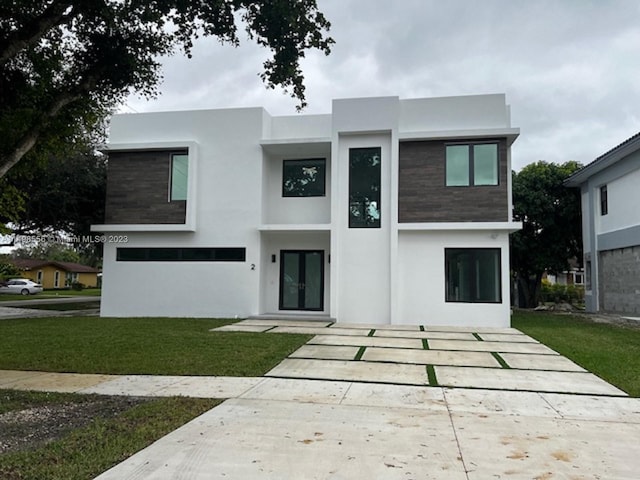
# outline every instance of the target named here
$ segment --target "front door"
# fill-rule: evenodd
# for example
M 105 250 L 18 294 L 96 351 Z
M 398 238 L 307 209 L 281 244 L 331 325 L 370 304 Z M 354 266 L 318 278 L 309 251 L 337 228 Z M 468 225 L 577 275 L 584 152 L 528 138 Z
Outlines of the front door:
M 280 257 L 280 290 L 279 309 L 284 310 L 310 310 L 319 311 L 323 310 L 324 301 L 323 297 L 324 283 L 324 252 L 316 250 L 282 250 Z

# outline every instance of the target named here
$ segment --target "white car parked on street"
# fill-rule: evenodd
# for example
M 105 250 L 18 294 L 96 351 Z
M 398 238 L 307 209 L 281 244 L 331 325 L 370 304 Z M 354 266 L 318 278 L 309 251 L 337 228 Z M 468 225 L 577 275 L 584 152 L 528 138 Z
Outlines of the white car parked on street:
M 20 294 L 26 296 L 32 294 L 42 293 L 43 289 L 42 285 L 36 283 L 28 279 L 12 279 L 5 282 L 0 282 L 0 294 Z

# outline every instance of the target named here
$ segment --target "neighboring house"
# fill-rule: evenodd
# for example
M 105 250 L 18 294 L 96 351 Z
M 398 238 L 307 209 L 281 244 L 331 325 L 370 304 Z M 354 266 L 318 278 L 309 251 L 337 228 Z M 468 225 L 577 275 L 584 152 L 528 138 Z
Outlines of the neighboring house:
M 640 132 L 598 158 L 571 176 L 565 183 L 568 187 L 579 187 L 581 191 L 585 277 L 585 299 L 587 312 L 615 312 L 640 316 Z
M 556 274 L 545 273 L 542 278 L 547 280 L 552 284 L 567 285 L 584 286 L 584 268 L 580 266 L 576 258 L 574 257 L 568 261 L 570 269 Z
M 22 276 L 40 284 L 46 289 L 65 288 L 69 287 L 73 283 L 81 283 L 87 287 L 96 287 L 98 284 L 98 276 L 100 270 L 87 266 L 75 263 L 43 260 L 27 259 L 15 259 L 9 261 L 22 271 Z
M 107 316 L 239 317 L 285 314 L 371 324 L 428 324 L 509 326 L 509 234 L 522 226 L 512 221 L 510 146 L 520 132 L 510 126 L 510 113 L 503 94 L 403 100 L 393 97 L 334 100 L 331 114 L 272 116 L 262 108 L 246 108 L 115 115 L 110 124 L 109 156 L 105 224 L 91 227 L 105 234 L 101 315 Z

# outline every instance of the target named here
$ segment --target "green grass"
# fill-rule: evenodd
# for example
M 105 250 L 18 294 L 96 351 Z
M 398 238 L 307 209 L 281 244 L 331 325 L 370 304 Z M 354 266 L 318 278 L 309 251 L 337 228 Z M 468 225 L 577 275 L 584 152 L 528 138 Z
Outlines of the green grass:
M 97 288 L 86 288 L 88 289 L 78 290 L 69 289 L 59 290 L 61 289 L 47 290 L 43 291 L 41 295 L 49 297 L 50 296 L 101 296 L 101 289 Z
M 312 337 L 307 335 L 218 332 L 209 332 L 209 329 L 234 322 L 234 320 L 210 319 L 64 317 L 48 318 L 8 319 L 0 321 L 0 369 L 34 370 L 60 372 L 127 374 L 254 376 L 261 376 Z
M 587 319 L 575 316 L 533 312 L 515 312 L 512 318 L 512 326 L 520 330 L 541 342 L 634 397 L 640 397 L 640 329 L 631 327 L 591 322 Z
M 85 427 L 73 430 L 57 440 L 36 449 L 0 455 L 0 478 L 5 480 L 78 479 L 93 478 L 102 472 L 119 463 L 156 440 L 218 404 L 220 400 L 172 397 L 156 399 L 137 405 L 114 417 L 106 419 L 96 418 Z M 32 404 L 43 405 L 63 401 L 84 401 L 80 397 L 69 394 L 59 394 L 55 397 L 44 393 L 20 392 L 25 396 L 22 400 L 14 392 L 12 396 L 12 410 L 27 408 Z M 4 406 L 2 393 L 0 390 L 0 409 Z
M 63 311 L 80 310 L 95 309 L 99 309 L 100 305 L 100 302 L 93 301 L 95 302 L 86 302 L 64 303 L 39 304 L 29 305 L 29 309 L 44 310 Z
M 3 301 L 37 300 L 64 297 L 87 296 L 101 296 L 101 289 L 88 289 L 77 291 L 69 289 L 70 290 L 46 290 L 41 293 L 33 295 L 28 295 L 24 296 L 19 294 L 0 294 L 0 306 Z

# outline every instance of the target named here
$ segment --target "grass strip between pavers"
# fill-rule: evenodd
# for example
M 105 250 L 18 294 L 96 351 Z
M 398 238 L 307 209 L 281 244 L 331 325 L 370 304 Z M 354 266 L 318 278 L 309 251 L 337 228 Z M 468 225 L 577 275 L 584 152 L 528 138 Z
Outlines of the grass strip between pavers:
M 432 365 L 426 365 L 426 369 L 428 377 L 429 385 L 432 386 L 439 386 L 434 366 Z
M 476 340 L 480 341 L 484 341 L 480 336 L 479 334 L 474 332 L 474 333 L 471 334 L 476 338 Z
M 428 342 L 428 339 L 424 338 L 422 339 L 423 349 L 428 350 L 430 349 Z
M 493 356 L 504 369 L 511 369 L 511 368 L 507 363 L 500 355 L 499 353 L 495 352 L 491 352 L 491 353 Z
M 358 351 L 354 358 L 355 361 L 360 361 L 366 349 L 366 347 L 365 346 L 361 346 Z
M 368 337 L 373 337 L 376 331 L 376 329 L 371 329 L 369 333 L 368 332 Z

